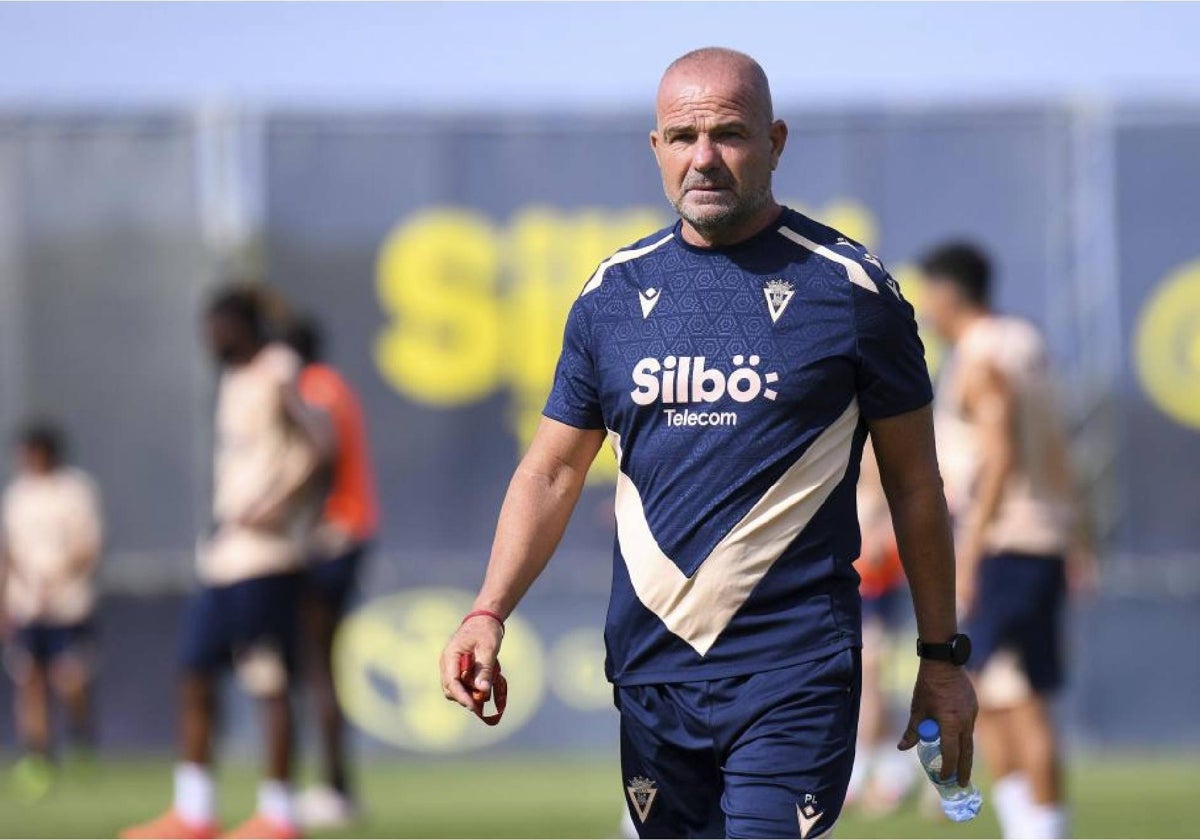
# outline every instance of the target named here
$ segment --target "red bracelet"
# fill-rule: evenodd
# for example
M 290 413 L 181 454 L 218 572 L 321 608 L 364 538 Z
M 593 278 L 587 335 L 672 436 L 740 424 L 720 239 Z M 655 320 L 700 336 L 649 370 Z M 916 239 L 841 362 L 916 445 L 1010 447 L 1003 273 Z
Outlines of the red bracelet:
M 460 626 L 473 618 L 483 616 L 488 617 L 496 621 L 500 625 L 502 632 L 506 630 L 505 622 L 502 616 L 495 612 L 488 610 L 475 610 L 468 613 L 461 621 Z

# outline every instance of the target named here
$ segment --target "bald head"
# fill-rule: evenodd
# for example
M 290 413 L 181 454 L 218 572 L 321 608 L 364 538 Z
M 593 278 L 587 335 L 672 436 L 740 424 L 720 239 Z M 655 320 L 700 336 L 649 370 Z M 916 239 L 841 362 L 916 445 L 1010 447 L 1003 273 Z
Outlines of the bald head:
M 674 60 L 665 71 L 658 87 L 657 109 L 660 120 L 664 104 L 668 105 L 683 91 L 700 87 L 713 87 L 721 89 L 736 97 L 768 123 L 773 121 L 773 105 L 768 79 L 761 65 L 750 56 L 738 51 L 721 47 L 705 47 L 688 52 Z
M 665 192 L 685 223 L 684 236 L 695 244 L 718 246 L 739 241 L 770 223 L 780 211 L 771 192 L 772 175 L 786 142 L 787 126 L 774 118 L 769 83 L 761 66 L 749 56 L 730 49 L 711 47 L 690 52 L 671 63 L 660 81 L 656 103 L 656 127 L 649 137 L 663 178 Z

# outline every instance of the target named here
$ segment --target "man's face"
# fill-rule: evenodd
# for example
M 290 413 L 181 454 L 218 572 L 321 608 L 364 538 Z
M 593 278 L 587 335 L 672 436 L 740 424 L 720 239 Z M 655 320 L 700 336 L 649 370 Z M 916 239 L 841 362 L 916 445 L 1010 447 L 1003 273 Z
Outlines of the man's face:
M 749 86 L 729 73 L 715 73 L 706 78 L 700 69 L 683 70 L 664 80 L 658 98 L 658 124 L 650 139 L 663 179 L 665 193 L 682 218 L 701 233 L 718 232 L 746 221 L 771 201 L 771 177 L 786 139 L 786 128 L 780 120 L 772 124 Z
M 17 451 L 17 467 L 20 472 L 25 473 L 39 475 L 49 472 L 52 466 L 52 462 L 48 452 L 41 446 L 22 444 Z
M 941 339 L 952 342 L 954 338 L 953 326 L 963 307 L 962 297 L 952 282 L 938 275 L 924 275 L 924 283 L 922 315 L 927 318 L 930 324 Z

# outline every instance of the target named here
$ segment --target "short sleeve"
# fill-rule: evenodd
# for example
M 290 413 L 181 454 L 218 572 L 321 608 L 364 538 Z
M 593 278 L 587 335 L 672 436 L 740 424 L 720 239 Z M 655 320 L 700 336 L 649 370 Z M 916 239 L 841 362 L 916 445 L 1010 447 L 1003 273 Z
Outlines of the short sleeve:
M 560 357 L 557 364 L 552 388 L 543 412 L 546 417 L 580 429 L 603 429 L 604 423 L 598 395 L 599 391 L 590 344 L 590 337 L 582 300 L 578 299 L 568 314 Z
M 856 388 L 860 411 L 865 419 L 878 419 L 898 415 L 924 407 L 932 401 L 932 388 L 912 306 L 901 295 L 898 284 L 886 272 L 870 270 L 869 275 L 875 283 L 876 292 L 857 286 L 852 287 L 857 335 L 858 368 L 856 378 Z
M 301 397 L 310 405 L 331 412 L 335 409 L 339 401 L 339 392 L 338 385 L 333 376 L 324 368 L 316 366 L 309 366 L 304 369 L 299 378 L 299 386 Z

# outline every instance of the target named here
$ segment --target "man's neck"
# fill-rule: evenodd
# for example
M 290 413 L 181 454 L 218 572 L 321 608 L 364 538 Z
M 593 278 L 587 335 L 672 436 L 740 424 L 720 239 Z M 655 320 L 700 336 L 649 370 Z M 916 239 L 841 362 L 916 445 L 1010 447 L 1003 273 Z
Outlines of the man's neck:
M 685 242 L 696 247 L 705 248 L 715 248 L 728 247 L 750 239 L 775 222 L 783 208 L 772 198 L 766 205 L 744 222 L 734 228 L 726 230 L 702 232 L 695 228 L 686 220 L 682 221 L 681 233 Z
M 987 317 L 990 313 L 985 309 L 971 309 L 959 316 L 955 325 L 952 338 L 953 343 L 957 344 L 967 333 L 972 327 Z

